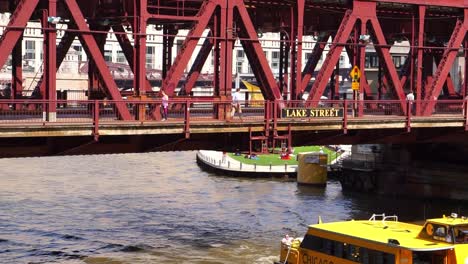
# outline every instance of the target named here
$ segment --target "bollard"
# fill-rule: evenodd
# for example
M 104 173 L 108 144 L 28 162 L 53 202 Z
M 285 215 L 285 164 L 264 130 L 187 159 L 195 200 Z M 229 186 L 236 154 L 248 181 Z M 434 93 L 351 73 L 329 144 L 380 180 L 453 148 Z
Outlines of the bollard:
M 255 162 L 254 165 L 254 171 L 256 171 L 257 164 Z
M 269 168 L 271 172 L 272 169 L 272 163 L 270 161 Z
M 219 160 L 219 165 L 221 168 L 221 160 Z
M 230 168 L 230 161 L 228 161 L 228 168 Z
M 285 172 L 287 172 L 287 163 L 285 163 Z
M 242 161 L 240 164 L 240 170 L 242 170 Z

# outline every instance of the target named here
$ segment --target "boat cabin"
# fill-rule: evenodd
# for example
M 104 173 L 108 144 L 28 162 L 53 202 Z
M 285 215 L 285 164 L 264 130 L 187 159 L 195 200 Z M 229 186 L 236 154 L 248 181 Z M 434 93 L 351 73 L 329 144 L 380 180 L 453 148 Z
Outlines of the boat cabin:
M 374 215 L 368 220 L 335 222 L 310 225 L 304 238 L 295 239 L 286 244 L 282 242 L 280 264 L 336 264 L 340 263 L 349 264 L 355 263 L 374 264 L 468 264 L 468 219 L 453 216 L 427 220 L 423 226 L 409 223 L 399 222 L 397 216 Z

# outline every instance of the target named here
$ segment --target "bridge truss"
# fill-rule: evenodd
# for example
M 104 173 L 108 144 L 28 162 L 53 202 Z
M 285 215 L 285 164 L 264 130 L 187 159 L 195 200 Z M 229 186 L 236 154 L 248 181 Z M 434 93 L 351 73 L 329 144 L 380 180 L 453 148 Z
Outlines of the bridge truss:
M 366 45 L 370 42 L 375 48 L 379 61 L 379 84 L 376 92 L 371 89 L 364 70 L 360 80 L 359 93 L 360 106 L 364 105 L 365 100 L 380 99 L 384 93 L 399 101 L 402 111 L 406 110 L 405 93 L 410 90 L 416 92 L 416 115 L 431 115 L 437 100 L 441 94 L 458 99 L 468 96 L 468 85 L 465 80 L 461 85 L 453 82 L 450 71 L 457 57 L 464 57 L 464 65 L 468 63 L 468 5 L 466 0 L 422 1 L 408 0 L 224 0 L 0 0 L 0 11 L 12 13 L 9 23 L 0 39 L 0 64 L 4 65 L 11 53 L 12 59 L 12 88 L 11 99 L 23 99 L 22 57 L 23 49 L 21 42 L 28 21 L 40 21 L 44 44 L 43 73 L 35 89 L 38 99 L 49 101 L 45 106 L 46 117 L 51 120 L 55 119 L 56 108 L 57 72 L 75 38 L 79 39 L 89 59 L 89 78 L 88 99 L 93 100 L 105 97 L 116 102 L 115 107 L 121 120 L 158 118 L 157 110 L 149 116 L 142 107 L 137 115 L 130 112 L 104 58 L 104 48 L 107 34 L 113 31 L 134 74 L 133 93 L 129 99 L 136 101 L 156 100 L 161 95 L 153 92 L 146 75 L 147 25 L 154 25 L 163 31 L 162 56 L 162 89 L 173 98 L 188 98 L 204 64 L 213 53 L 213 96 L 203 97 L 213 102 L 230 100 L 233 80 L 233 50 L 236 40 L 241 43 L 249 61 L 253 73 L 265 99 L 272 101 L 282 100 L 288 86 L 291 100 L 299 100 L 305 91 L 309 93 L 309 104 L 313 105 L 321 99 L 327 87 L 332 87 L 333 100 L 339 93 L 338 79 L 340 54 L 345 49 L 353 64 L 365 69 Z M 282 38 L 273 41 L 279 42 L 279 83 L 276 79 L 263 51 L 259 36 L 260 32 L 278 32 Z M 390 49 L 396 41 L 402 39 L 409 41 L 408 59 L 402 71 L 398 72 L 390 54 Z M 308 35 L 316 36 L 316 41 L 312 55 L 304 62 L 301 55 L 305 44 L 303 38 Z M 172 49 L 175 37 L 180 30 L 189 30 L 179 52 L 172 62 Z M 329 48 L 320 70 L 316 68 L 327 44 Z M 218 116 L 224 116 L 227 108 L 218 108 Z M 461 71 L 466 80 L 468 71 L 465 65 Z M 312 83 L 312 75 L 315 70 L 319 72 Z M 369 41 L 362 41 L 362 36 L 369 36 Z M 63 35 L 57 45 L 57 34 Z M 54 17 L 61 17 L 60 21 L 54 21 Z

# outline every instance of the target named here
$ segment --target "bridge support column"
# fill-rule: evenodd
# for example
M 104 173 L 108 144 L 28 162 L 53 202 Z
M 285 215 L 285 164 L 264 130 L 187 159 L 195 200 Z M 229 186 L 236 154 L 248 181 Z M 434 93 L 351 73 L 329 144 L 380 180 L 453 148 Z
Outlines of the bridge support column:
M 297 50 L 295 70 L 296 75 L 295 78 L 294 93 L 292 99 L 297 100 L 302 100 L 301 95 L 302 97 L 302 86 L 301 88 L 302 80 L 302 64 L 303 42 L 302 44 L 303 38 L 304 18 L 305 4 L 305 0 L 298 0 L 297 3 L 296 22 L 297 20 Z
M 23 48 L 22 43 L 22 36 L 18 41 L 13 51 L 12 56 L 12 82 L 11 99 L 21 99 L 22 92 L 23 86 L 22 88 L 23 83 L 22 68 L 22 52 Z
M 45 99 L 48 100 L 44 114 L 44 120 L 53 122 L 56 121 L 56 108 L 57 104 L 56 87 L 56 43 L 57 33 L 55 30 L 55 25 L 48 21 L 49 18 L 57 16 L 57 0 L 49 0 L 48 5 L 48 10 L 43 12 L 42 20 L 44 31 L 44 72 L 46 84 Z

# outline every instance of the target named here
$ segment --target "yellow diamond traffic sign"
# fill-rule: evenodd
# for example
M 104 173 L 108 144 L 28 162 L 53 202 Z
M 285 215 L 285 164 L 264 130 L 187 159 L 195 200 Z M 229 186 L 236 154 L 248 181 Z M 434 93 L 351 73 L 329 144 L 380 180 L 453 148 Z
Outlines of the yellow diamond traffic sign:
M 352 82 L 358 82 L 359 79 L 361 75 L 361 73 L 357 65 L 355 65 L 352 69 L 350 73 L 350 76 L 352 80 Z

